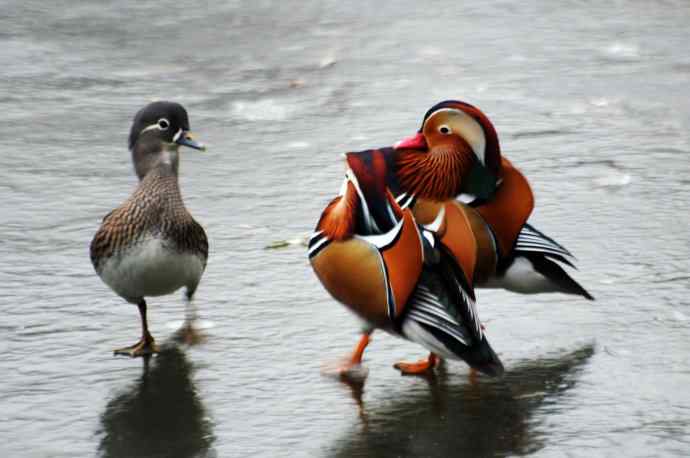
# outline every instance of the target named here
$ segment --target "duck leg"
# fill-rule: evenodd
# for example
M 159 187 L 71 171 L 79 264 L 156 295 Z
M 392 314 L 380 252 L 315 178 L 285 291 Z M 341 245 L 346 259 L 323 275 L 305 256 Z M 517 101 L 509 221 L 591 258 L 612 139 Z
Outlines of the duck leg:
M 336 361 L 326 363 L 322 366 L 321 371 L 323 375 L 333 376 L 345 381 L 362 382 L 368 374 L 368 370 L 361 365 L 363 354 L 371 339 L 370 337 L 372 330 L 368 330 L 363 332 L 354 351 L 349 355 Z
M 427 359 L 421 360 L 413 363 L 405 362 L 399 362 L 394 365 L 394 368 L 399 370 L 402 375 L 414 375 L 425 374 L 433 370 L 435 366 L 439 363 L 440 359 L 437 355 L 432 352 L 429 355 Z
M 358 343 L 350 357 L 345 360 L 338 368 L 338 372 L 342 375 L 347 373 L 355 367 L 360 365 L 362 361 L 363 355 L 366 348 L 369 344 L 371 339 L 370 337 L 370 333 L 363 333 Z
M 352 364 L 361 364 L 364 352 L 366 348 L 369 344 L 371 339 L 370 333 L 363 333 L 352 355 L 351 360 Z
M 159 352 L 159 349 L 148 329 L 146 313 L 147 306 L 145 300 L 142 298 L 137 304 L 140 315 L 142 327 L 142 337 L 137 343 L 131 346 L 114 350 L 114 355 L 125 355 L 133 357 L 148 355 Z
M 198 318 L 197 309 L 193 302 L 194 291 L 190 291 L 188 290 L 185 295 L 186 300 L 185 311 L 185 320 L 180 329 L 176 332 L 174 337 L 176 341 L 192 346 L 198 344 L 202 343 L 206 340 L 206 336 L 194 325 Z

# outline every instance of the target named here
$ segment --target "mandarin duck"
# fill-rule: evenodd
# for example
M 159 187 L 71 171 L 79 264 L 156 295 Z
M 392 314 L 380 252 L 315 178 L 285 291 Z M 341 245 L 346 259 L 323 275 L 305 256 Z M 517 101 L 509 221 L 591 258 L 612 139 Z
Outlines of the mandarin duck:
M 574 267 L 572 254 L 562 246 L 527 223 L 534 205 L 533 193 L 525 177 L 501 154 L 497 133 L 492 123 L 482 111 L 468 103 L 452 100 L 438 103 L 427 111 L 417 134 L 399 142 L 393 147 L 365 151 L 367 163 L 378 163 L 386 185 L 402 209 L 411 209 L 416 222 L 440 239 L 443 245 L 459 260 L 468 257 L 467 247 L 475 243 L 474 267 L 470 273 L 471 284 L 479 288 L 501 288 L 520 293 L 560 292 L 594 298 L 568 274 L 558 263 Z M 366 329 L 349 361 L 350 366 L 360 364 L 364 348 L 369 344 L 371 329 Z M 467 205 L 462 199 L 468 194 L 475 199 Z M 314 245 L 320 240 L 318 232 L 309 245 Z
M 552 292 L 579 295 L 591 300 L 594 298 L 562 268 L 559 262 L 575 268 L 573 255 L 561 245 L 535 228 L 527 222 L 534 206 L 533 193 L 524 175 L 506 158 L 502 157 L 497 133 L 489 118 L 477 108 L 464 102 L 450 100 L 438 103 L 427 111 L 417 134 L 397 143 L 392 150 L 386 149 L 382 154 L 392 156 L 389 160 L 393 173 L 388 174 L 388 185 L 394 190 L 403 207 L 411 207 L 418 222 L 429 225 L 436 219 L 443 220 L 447 205 L 461 206 L 466 209 L 478 243 L 478 265 L 474 279 L 477 287 L 500 288 L 526 294 Z M 474 200 L 465 206 L 459 199 L 462 194 L 474 196 Z
M 178 103 L 158 101 L 147 105 L 135 115 L 129 137 L 129 147 L 139 184 L 127 200 L 105 216 L 90 245 L 90 257 L 97 274 L 113 291 L 128 302 L 138 306 L 143 335 L 135 345 L 115 350 L 115 354 L 122 354 L 134 357 L 158 352 L 158 348 L 148 328 L 146 297 L 167 295 L 185 286 L 188 308 L 206 267 L 208 252 L 208 242 L 204 229 L 194 219 L 185 207 L 178 183 L 179 147 L 184 146 L 203 151 L 204 146 L 193 139 L 186 110 Z
M 325 208 L 309 243 L 309 258 L 316 275 L 328 292 L 366 322 L 368 331 L 364 333 L 352 357 L 338 369 L 342 376 L 361 362 L 363 352 L 368 343 L 371 330 L 380 329 L 420 344 L 430 351 L 429 357 L 416 363 L 401 362 L 394 366 L 405 374 L 423 373 L 434 368 L 440 358 L 463 360 L 472 368 L 491 376 L 503 374 L 503 365 L 489 343 L 478 316 L 472 282 L 476 260 L 476 246 L 470 225 L 464 220 L 454 221 L 458 227 L 450 236 L 439 238 L 438 233 L 419 226 L 410 208 L 402 209 L 386 185 L 387 166 L 384 156 L 373 150 L 346 154 L 347 169 L 345 182 L 340 195 Z

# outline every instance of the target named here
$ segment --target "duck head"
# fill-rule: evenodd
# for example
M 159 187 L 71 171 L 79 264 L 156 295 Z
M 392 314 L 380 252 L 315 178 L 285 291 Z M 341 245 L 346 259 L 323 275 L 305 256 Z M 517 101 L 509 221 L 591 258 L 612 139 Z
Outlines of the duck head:
M 136 173 L 140 180 L 144 178 L 148 172 L 157 167 L 163 167 L 177 174 L 179 163 L 178 152 L 179 146 L 186 146 L 199 150 L 205 150 L 205 146 L 194 139 L 190 131 L 189 121 L 187 113 L 183 106 L 175 102 L 158 101 L 149 104 L 143 108 L 135 115 L 129 137 L 129 146 Z
M 489 199 L 496 190 L 501 164 L 500 147 L 496 131 L 489 118 L 477 108 L 462 101 L 448 100 L 436 104 L 427 111 L 417 134 L 402 140 L 395 144 L 394 149 L 401 151 L 402 163 L 408 163 L 408 169 L 412 169 L 411 164 L 415 151 L 418 167 L 417 174 L 426 174 L 437 175 L 434 180 L 428 180 L 428 185 L 436 184 L 435 195 L 427 197 L 446 198 L 453 197 L 461 193 L 472 194 L 481 199 Z M 419 189 L 422 178 L 417 178 L 416 183 L 412 190 L 423 196 L 426 191 Z M 410 181 L 414 181 L 411 176 L 401 176 L 401 182 Z M 411 175 L 414 170 L 408 170 L 406 174 Z M 452 177 L 454 182 L 447 181 Z M 401 172 L 406 167 L 400 167 Z

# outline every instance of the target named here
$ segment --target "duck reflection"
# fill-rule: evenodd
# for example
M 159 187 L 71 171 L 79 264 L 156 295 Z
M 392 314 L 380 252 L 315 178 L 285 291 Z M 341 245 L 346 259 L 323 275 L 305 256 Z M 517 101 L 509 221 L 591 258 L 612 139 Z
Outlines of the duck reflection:
M 100 444 L 100 456 L 108 458 L 123 457 L 133 458 L 142 457 L 163 457 L 178 458 L 213 456 L 211 445 L 213 441 L 212 426 L 190 377 L 193 367 L 179 347 L 167 344 L 155 358 L 145 359 L 143 373 L 140 379 L 126 391 L 118 395 L 108 403 L 101 419 L 103 437 Z
M 496 456 L 531 453 L 543 447 L 543 439 L 533 427 L 537 419 L 531 418 L 539 407 L 551 403 L 574 386 L 578 375 L 594 353 L 593 345 L 589 345 L 559 357 L 530 361 L 513 368 L 500 380 L 482 380 L 478 383 L 455 384 L 456 380 L 449 381 L 448 373 L 441 367 L 436 375 L 429 378 L 429 389 L 408 395 L 400 394 L 397 401 L 376 412 L 367 411 L 365 407 L 360 405 L 364 411 L 362 427 L 348 437 L 335 443 L 333 455 L 339 457 L 368 456 L 387 457 L 423 456 L 427 457 L 484 456 Z

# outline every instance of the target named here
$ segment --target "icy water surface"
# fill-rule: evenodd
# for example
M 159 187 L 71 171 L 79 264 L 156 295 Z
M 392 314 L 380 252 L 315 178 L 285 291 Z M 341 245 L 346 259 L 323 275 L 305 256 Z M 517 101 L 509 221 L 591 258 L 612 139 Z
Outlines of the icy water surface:
M 690 104 L 690 8 L 685 1 L 434 2 L 220 2 L 205 5 L 186 1 L 88 2 L 0 1 L 0 136 L 3 146 L 0 172 L 0 301 L 3 317 L 0 324 L 0 457 L 452 456 L 688 456 L 690 452 L 690 211 Z M 422 348 L 377 333 L 365 358 L 370 374 L 365 386 L 350 386 L 320 375 L 321 365 L 348 352 L 357 339 L 358 323 L 320 287 L 309 267 L 304 248 L 296 243 L 279 250 L 263 249 L 275 241 L 299 239 L 312 229 L 323 206 L 337 191 L 343 171 L 341 152 L 389 144 L 415 131 L 427 107 L 446 98 L 460 98 L 478 105 L 495 121 L 504 151 L 530 178 L 538 201 L 532 222 L 578 255 L 580 271 L 574 275 L 597 297 L 596 303 L 558 295 L 522 296 L 499 291 L 479 291 L 479 308 L 491 340 L 508 368 L 504 380 L 469 383 L 467 366 L 449 362 L 431 379 L 402 377 L 390 366 L 399 359 L 423 356 Z M 182 151 L 181 184 L 188 208 L 208 231 L 211 249 L 208 267 L 196 299 L 207 341 L 192 347 L 175 344 L 172 338 L 184 315 L 181 294 L 149 301 L 152 332 L 166 349 L 149 362 L 112 357 L 112 348 L 133 343 L 140 333 L 136 308 L 121 301 L 94 275 L 87 247 L 103 215 L 124 200 L 136 184 L 125 143 L 132 116 L 146 102 L 160 98 L 178 100 L 189 109 L 193 131 L 210 146 L 208 152 Z

